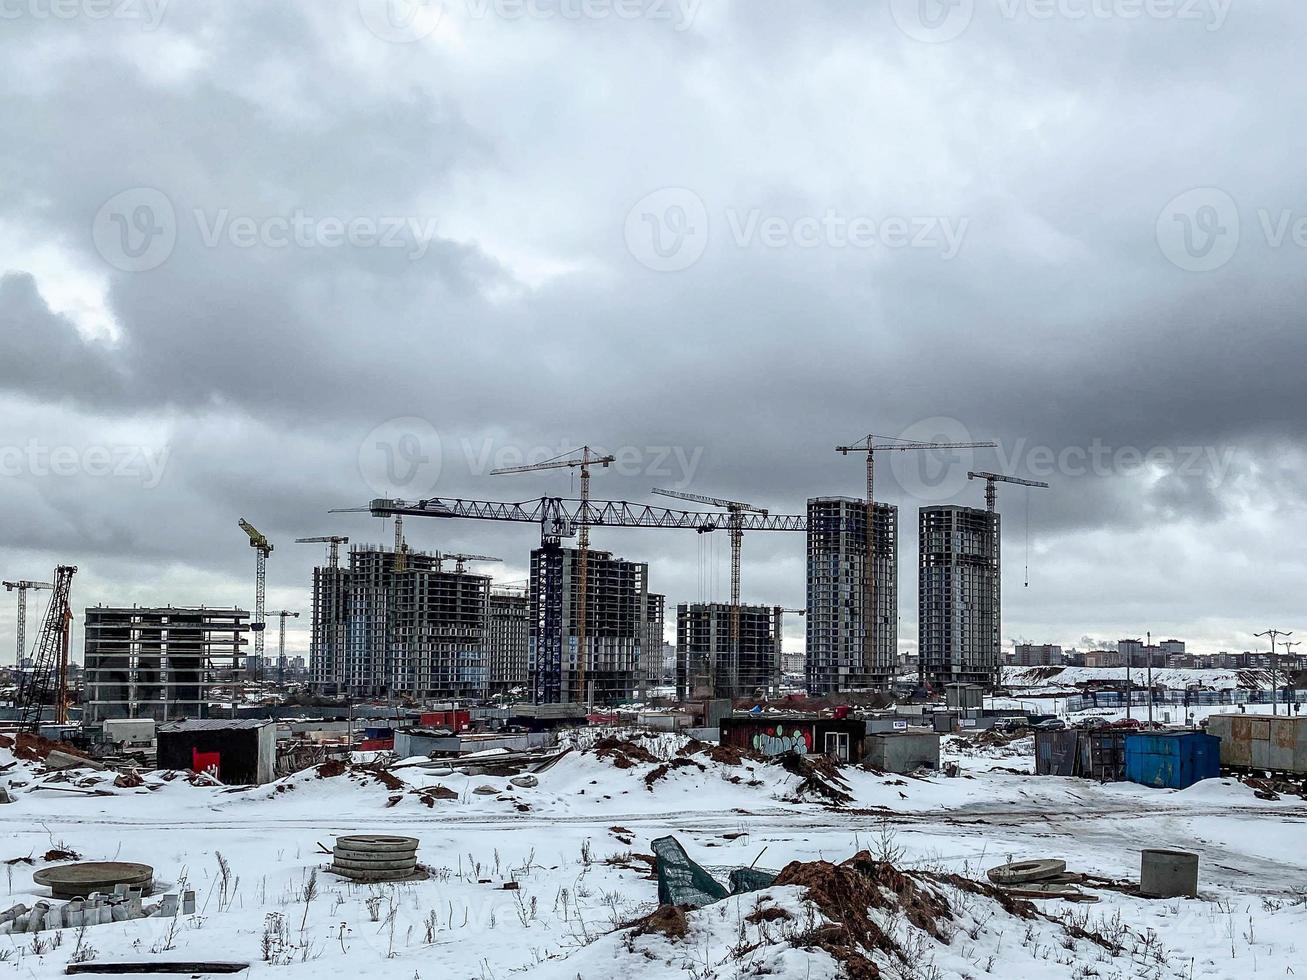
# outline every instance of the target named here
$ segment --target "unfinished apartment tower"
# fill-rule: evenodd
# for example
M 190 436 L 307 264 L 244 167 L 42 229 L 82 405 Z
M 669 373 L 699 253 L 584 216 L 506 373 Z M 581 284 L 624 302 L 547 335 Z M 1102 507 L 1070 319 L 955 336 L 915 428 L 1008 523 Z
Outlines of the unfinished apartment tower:
M 97 726 L 110 719 L 148 718 L 160 721 L 209 717 L 212 710 L 226 714 L 236 707 L 236 685 L 244 669 L 244 649 L 249 629 L 249 613 L 241 609 L 160 607 L 142 608 L 91 607 L 85 610 L 84 648 L 85 724 Z
M 530 609 L 530 595 L 524 591 L 492 588 L 489 600 L 489 616 L 487 632 L 487 646 L 490 694 L 505 694 L 517 689 L 525 689 L 529 682 L 528 664 Z
M 777 680 L 779 650 L 781 646 L 781 613 L 777 607 L 742 605 L 739 610 L 739 641 L 737 658 L 731 630 L 732 608 L 728 603 L 682 603 L 677 608 L 677 690 L 681 698 L 747 698 L 765 696 Z
M 533 699 L 538 703 L 615 704 L 634 699 L 638 690 L 644 643 L 648 637 L 648 564 L 626 561 L 603 551 L 589 551 L 587 566 L 586 650 L 578 650 L 579 553 L 574 549 L 547 544 L 532 551 L 530 584 L 531 624 L 529 663 Z
M 846 497 L 821 497 L 808 500 L 807 563 L 806 677 L 809 695 L 822 696 L 849 690 L 886 689 L 892 684 L 897 658 L 897 507 L 876 503 L 873 543 L 876 574 L 876 608 L 870 617 L 864 610 L 868 570 L 865 501 Z M 863 637 L 866 630 L 873 631 L 869 658 L 865 658 Z
M 344 694 L 345 663 L 349 622 L 349 605 L 348 570 L 335 566 L 323 566 L 314 568 L 310 642 L 310 676 L 313 687 L 322 694 Z
M 920 678 L 923 684 L 971 683 L 989 685 L 994 683 L 1000 667 L 994 641 L 998 611 L 995 605 L 1000 578 L 997 544 L 1000 531 L 1000 516 L 995 512 L 959 506 L 938 506 L 919 509 L 919 634 Z
M 659 685 L 663 682 L 663 657 L 666 597 L 661 594 L 647 593 L 645 634 L 642 644 L 640 671 L 640 681 L 646 695 L 651 687 Z
M 482 697 L 488 689 L 488 675 L 485 643 L 489 602 L 489 577 L 444 569 L 438 556 L 406 549 L 401 555 L 379 546 L 351 546 L 348 569 L 338 570 L 336 575 L 314 575 L 321 592 L 315 596 L 313 635 L 332 636 L 333 623 L 316 617 L 336 616 L 344 609 L 344 644 L 312 666 L 315 679 L 325 687 L 357 697 L 397 696 L 426 697 Z M 326 652 L 320 645 L 314 653 Z

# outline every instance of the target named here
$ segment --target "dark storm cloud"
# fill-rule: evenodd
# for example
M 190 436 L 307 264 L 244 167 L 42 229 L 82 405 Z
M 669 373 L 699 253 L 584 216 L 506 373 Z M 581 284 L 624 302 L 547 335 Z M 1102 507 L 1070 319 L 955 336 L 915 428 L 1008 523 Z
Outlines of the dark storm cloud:
M 567 475 L 489 478 L 489 467 L 583 443 L 636 453 L 645 464 L 596 477 L 595 494 L 635 500 L 666 484 L 801 513 L 808 495 L 862 492 L 862 461 L 832 450 L 871 431 L 894 436 L 936 416 L 1001 447 L 958 462 L 1048 480 L 1052 491 L 1001 490 L 1007 530 L 1024 543 L 1026 496 L 1035 543 L 1078 572 L 1101 573 L 1103 537 L 1163 577 L 1168 559 L 1149 545 L 1159 529 L 1222 526 L 1221 543 L 1262 541 L 1264 513 L 1290 524 L 1301 510 L 1303 248 L 1268 242 L 1262 219 L 1300 202 L 1301 138 L 1286 123 L 1307 96 L 1295 85 L 1303 11 L 1234 5 L 1217 30 L 1174 21 L 1010 18 L 987 4 L 955 41 L 929 45 L 903 35 L 885 5 L 701 4 L 688 31 L 651 23 L 496 22 L 445 12 L 451 31 L 415 44 L 383 44 L 364 30 L 354 4 L 206 6 L 173 1 L 156 32 L 94 22 L 16 22 L 1 44 L 7 112 L 0 114 L 0 245 L 13 272 L 0 281 L 0 391 L 17 409 L 7 445 L 136 447 L 167 454 L 160 482 L 26 471 L 0 484 L 0 499 L 41 517 L 4 527 L 3 545 L 37 567 L 58 555 L 95 556 L 105 596 L 136 568 L 145 588 L 195 590 L 171 601 L 247 601 L 248 554 L 233 522 L 246 515 L 280 542 L 271 571 L 292 603 L 317 553 L 290 538 L 336 530 L 379 541 L 389 532 L 373 519 L 325 513 L 380 493 L 358 459 L 373 428 L 405 415 L 429 420 L 443 445 L 438 493 L 506 500 L 573 491 Z M 966 233 L 954 258 L 935 249 L 774 246 L 733 238 L 752 212 L 791 226 L 827 214 L 947 221 Z M 622 224 L 632 204 L 658 187 L 688 187 L 703 200 L 712 232 L 702 258 L 682 272 L 652 272 L 625 249 Z M 1237 200 L 1243 239 L 1229 264 L 1205 274 L 1179 269 L 1157 246 L 1158 213 L 1180 192 L 1212 184 Z M 1028 634 L 1066 641 L 1139 614 L 1125 585 L 1107 582 L 1088 609 L 1081 579 L 1052 572 L 1015 606 Z M 156 268 L 124 272 L 90 233 L 105 201 L 139 187 L 165 196 L 176 241 Z M 603 532 L 607 547 L 653 563 L 653 586 L 692 599 L 703 570 L 696 536 Z M 803 605 L 801 541 L 755 534 L 746 544 L 745 599 Z M 520 576 L 533 529 L 412 522 L 417 545 L 503 555 Z M 882 460 L 878 495 L 901 505 L 903 638 L 916 618 L 912 542 L 921 489 L 913 470 Z M 114 340 L 81 329 L 44 271 L 54 261 L 101 289 Z M 335 243 L 327 223 L 399 221 L 395 247 Z M 956 471 L 946 500 L 979 504 L 982 488 Z M 1305 581 L 1297 559 L 1286 565 L 1285 595 Z M 1177 629 L 1207 609 L 1180 598 Z M 1213 557 L 1196 535 L 1186 562 Z M 36 262 L 24 243 L 56 252 Z

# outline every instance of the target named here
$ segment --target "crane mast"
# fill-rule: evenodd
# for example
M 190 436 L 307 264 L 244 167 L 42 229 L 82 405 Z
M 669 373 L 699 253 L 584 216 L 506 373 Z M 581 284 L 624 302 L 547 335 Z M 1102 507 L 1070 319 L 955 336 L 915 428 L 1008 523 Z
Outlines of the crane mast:
M 255 655 L 262 666 L 264 651 L 264 634 L 266 630 L 265 611 L 266 571 L 266 562 L 268 555 L 275 549 L 269 539 L 243 518 L 237 523 L 247 535 L 251 546 L 256 549 L 256 592 L 255 615 L 250 627 L 255 636 Z
M 992 623 L 991 654 L 995 675 L 993 683 L 995 687 L 1001 686 L 1002 633 L 1001 624 L 1001 538 L 998 527 L 994 527 L 994 571 L 991 600 L 992 610 Z M 996 515 L 996 483 L 1001 482 L 1028 487 L 1049 488 L 1049 483 L 1024 479 L 986 471 L 968 471 L 968 479 L 985 479 L 986 511 Z
M 974 448 L 994 448 L 997 444 L 992 441 L 965 442 L 913 441 L 870 434 L 852 445 L 836 446 L 836 451 L 846 456 L 851 452 L 862 452 L 866 453 L 865 490 L 865 551 L 867 571 L 865 576 L 862 655 L 864 676 L 873 673 L 875 664 L 875 639 L 879 632 L 877 601 L 878 588 L 875 543 L 874 454 L 879 451 L 911 451 Z
M 26 620 L 26 591 L 31 590 L 51 590 L 54 586 L 50 583 L 25 580 L 4 581 L 3 584 L 7 591 L 16 591 L 18 595 L 18 607 L 16 627 L 16 641 L 17 653 L 15 664 L 20 665 L 26 654 L 25 634 Z

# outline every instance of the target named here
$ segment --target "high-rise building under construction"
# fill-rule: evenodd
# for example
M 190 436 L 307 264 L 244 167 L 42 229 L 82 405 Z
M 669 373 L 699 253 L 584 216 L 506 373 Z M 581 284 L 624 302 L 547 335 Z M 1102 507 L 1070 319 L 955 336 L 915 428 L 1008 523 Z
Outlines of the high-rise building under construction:
M 891 684 L 897 660 L 897 508 L 890 504 L 876 503 L 871 544 L 874 558 L 874 610 L 867 616 L 868 568 L 867 506 L 863 500 L 845 497 L 810 498 L 807 505 L 807 579 L 806 678 L 809 695 L 819 696 L 852 689 L 884 689 Z
M 677 609 L 677 690 L 682 698 L 730 698 L 762 696 L 778 681 L 778 657 L 781 646 L 781 611 L 776 606 L 740 605 L 738 649 L 732 634 L 732 608 L 729 603 L 709 603 L 681 603 Z
M 533 699 L 538 703 L 583 703 L 614 704 L 633 699 L 639 690 L 644 646 L 649 638 L 648 564 L 624 560 L 604 551 L 587 552 L 584 649 L 582 643 L 580 625 L 580 555 L 576 549 L 547 544 L 531 552 L 530 594 L 531 610 L 529 668 Z
M 999 622 L 1000 570 L 998 549 L 1000 518 L 996 512 L 960 506 L 931 506 L 919 510 L 919 669 L 922 682 L 932 684 L 959 683 L 994 684 L 1000 667 Z
M 348 569 L 318 569 L 315 575 L 314 617 L 311 654 L 313 679 L 324 688 L 358 696 L 410 695 L 416 697 L 482 697 L 487 691 L 489 682 L 486 643 L 490 593 L 488 576 L 445 570 L 439 556 L 405 549 L 401 554 L 376 546 L 351 546 Z

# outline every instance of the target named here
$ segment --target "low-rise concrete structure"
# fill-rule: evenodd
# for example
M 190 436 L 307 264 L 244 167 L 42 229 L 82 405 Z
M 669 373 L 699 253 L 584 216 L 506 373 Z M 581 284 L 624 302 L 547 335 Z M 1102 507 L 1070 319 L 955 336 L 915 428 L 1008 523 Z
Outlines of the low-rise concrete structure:
M 909 773 L 921 768 L 938 769 L 940 765 L 940 736 L 932 732 L 922 731 L 905 731 L 901 732 L 870 734 L 865 738 L 865 765 L 883 772 L 898 773 Z

